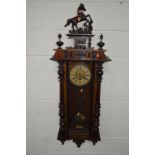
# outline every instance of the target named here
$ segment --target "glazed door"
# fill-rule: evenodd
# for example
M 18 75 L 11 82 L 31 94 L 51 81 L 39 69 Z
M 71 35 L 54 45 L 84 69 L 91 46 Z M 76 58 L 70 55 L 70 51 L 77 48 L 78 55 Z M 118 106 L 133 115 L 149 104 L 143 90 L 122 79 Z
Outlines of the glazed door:
M 84 137 L 89 137 L 90 133 L 91 113 L 93 98 L 93 75 L 94 75 L 93 71 L 94 71 L 92 62 L 68 62 L 68 77 L 67 81 L 68 91 L 68 107 L 67 111 L 68 117 L 69 137 L 74 137 L 74 135 L 79 135 L 77 134 L 84 135 L 86 136 Z

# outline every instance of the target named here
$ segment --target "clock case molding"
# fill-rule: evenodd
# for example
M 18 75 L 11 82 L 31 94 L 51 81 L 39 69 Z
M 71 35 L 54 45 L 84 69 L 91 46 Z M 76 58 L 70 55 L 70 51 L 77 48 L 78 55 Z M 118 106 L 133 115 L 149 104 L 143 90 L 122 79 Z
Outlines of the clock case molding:
M 99 120 L 101 103 L 100 102 L 100 96 L 101 84 L 103 72 L 103 64 L 112 60 L 105 54 L 106 50 L 103 50 L 104 42 L 102 42 L 103 36 L 101 33 L 99 44 L 98 42 L 99 49 L 94 49 L 91 45 L 91 40 L 94 35 L 89 31 L 83 28 L 79 28 L 75 30 L 73 29 L 67 34 L 68 38 L 74 41 L 74 47 L 67 47 L 63 50 L 62 45 L 64 44 L 61 40 L 62 36 L 60 33 L 58 36 L 58 40 L 57 42 L 58 48 L 54 50 L 55 52 L 53 56 L 49 59 L 58 62 L 58 71 L 60 87 L 59 113 L 60 119 L 60 126 L 57 139 L 61 141 L 63 145 L 66 140 L 72 140 L 76 143 L 79 148 L 82 143 L 86 140 L 92 141 L 94 145 L 101 140 L 100 136 L 99 127 Z M 88 68 L 91 74 L 91 79 L 86 85 L 78 86 L 74 84 L 70 81 L 70 73 L 71 69 L 78 65 L 82 65 Z

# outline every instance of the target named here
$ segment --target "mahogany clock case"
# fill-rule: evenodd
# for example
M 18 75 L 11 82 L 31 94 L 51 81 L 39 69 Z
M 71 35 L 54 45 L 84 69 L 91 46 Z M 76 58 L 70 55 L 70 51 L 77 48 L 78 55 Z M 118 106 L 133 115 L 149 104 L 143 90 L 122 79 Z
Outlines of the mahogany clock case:
M 59 65 L 58 73 L 60 82 L 60 104 L 59 102 L 60 127 L 58 135 L 58 139 L 63 143 L 67 140 L 72 139 L 76 143 L 78 147 L 86 140 L 91 140 L 95 144 L 100 140 L 99 127 L 100 105 L 100 90 L 102 77 L 103 73 L 103 69 L 102 64 L 105 62 L 110 61 L 109 57 L 105 55 L 105 50 L 94 50 L 93 48 L 81 49 L 70 48 L 66 49 L 59 49 L 59 48 L 55 50 L 55 55 L 50 59 L 57 61 Z M 74 75 L 75 73 L 77 77 L 77 83 L 71 82 L 72 71 L 75 67 Z M 80 85 L 79 83 L 83 78 L 87 79 L 86 83 Z M 86 76 L 82 76 L 82 74 L 85 75 Z M 85 74 L 82 72 L 86 72 Z
M 64 43 L 61 40 L 62 36 L 60 33 L 58 36 L 58 40 L 56 43 L 58 47 L 55 52 L 51 59 L 58 62 L 58 72 L 60 83 L 60 97 L 59 106 L 60 126 L 58 134 L 58 138 L 63 144 L 67 140 L 72 140 L 76 143 L 78 147 L 86 140 L 91 140 L 95 145 L 100 139 L 99 127 L 100 105 L 100 91 L 101 83 L 103 72 L 102 64 L 111 60 L 105 53 L 107 51 L 103 49 L 104 43 L 102 40 L 104 35 L 100 34 L 100 40 L 98 43 L 99 49 L 95 50 L 91 45 L 91 40 L 94 35 L 92 33 L 93 29 L 92 25 L 93 21 L 90 14 L 85 15 L 86 7 L 81 3 L 77 10 L 77 16 L 68 19 L 64 27 L 71 25 L 71 29 L 67 35 L 69 39 L 72 39 L 74 43 L 74 47 L 66 47 L 65 49 L 61 49 Z M 83 21 L 83 26 L 79 28 L 78 23 Z

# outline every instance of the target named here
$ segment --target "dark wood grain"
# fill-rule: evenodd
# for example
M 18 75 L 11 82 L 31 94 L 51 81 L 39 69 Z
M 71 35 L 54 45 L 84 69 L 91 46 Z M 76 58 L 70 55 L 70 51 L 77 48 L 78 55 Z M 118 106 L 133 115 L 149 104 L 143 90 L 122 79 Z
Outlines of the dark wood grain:
M 72 140 L 76 143 L 79 148 L 85 140 L 91 140 L 94 145 L 100 140 L 99 126 L 100 106 L 101 108 L 100 99 L 100 94 L 101 84 L 103 73 L 103 63 L 112 60 L 105 55 L 105 50 L 95 50 L 92 48 L 88 48 L 84 50 L 72 48 L 65 49 L 56 49 L 54 56 L 50 59 L 58 62 L 59 66 L 58 72 L 60 84 L 60 99 L 59 106 L 60 124 L 60 128 L 58 134 L 58 139 L 64 144 L 65 140 Z M 70 82 L 69 75 L 71 70 L 74 66 L 79 65 L 84 65 L 90 70 L 91 74 L 91 78 L 88 84 L 81 86 L 77 86 Z M 82 89 L 82 93 L 80 92 Z

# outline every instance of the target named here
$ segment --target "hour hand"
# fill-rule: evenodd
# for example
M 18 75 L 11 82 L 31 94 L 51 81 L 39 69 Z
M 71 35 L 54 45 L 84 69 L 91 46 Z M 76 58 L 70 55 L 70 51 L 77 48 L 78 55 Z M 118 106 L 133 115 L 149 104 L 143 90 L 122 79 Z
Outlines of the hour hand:
M 88 80 L 84 75 L 83 78 L 83 79 Z

